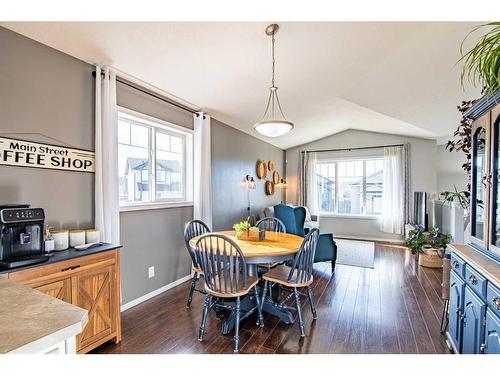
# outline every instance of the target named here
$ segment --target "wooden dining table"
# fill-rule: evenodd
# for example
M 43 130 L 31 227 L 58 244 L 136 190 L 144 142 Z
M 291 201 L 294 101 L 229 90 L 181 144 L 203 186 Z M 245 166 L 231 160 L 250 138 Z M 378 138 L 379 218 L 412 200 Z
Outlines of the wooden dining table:
M 274 232 L 270 231 L 265 231 L 265 239 L 261 241 L 239 239 L 234 231 L 222 231 L 213 233 L 225 235 L 236 243 L 239 247 L 244 255 L 248 270 L 249 275 L 257 276 L 257 265 L 263 266 L 286 261 L 292 259 L 298 251 L 304 239 L 302 237 L 287 233 Z M 286 324 L 292 324 L 294 320 L 290 310 L 286 307 L 273 300 L 271 296 L 267 296 L 263 304 L 263 311 L 264 311 L 277 317 Z M 256 304 L 254 296 L 249 295 L 241 300 L 241 316 L 245 316 L 250 311 L 255 310 Z M 227 334 L 233 329 L 235 321 L 234 311 L 225 320 L 222 325 L 222 333 Z M 193 237 L 189 243 L 195 249 L 199 237 Z

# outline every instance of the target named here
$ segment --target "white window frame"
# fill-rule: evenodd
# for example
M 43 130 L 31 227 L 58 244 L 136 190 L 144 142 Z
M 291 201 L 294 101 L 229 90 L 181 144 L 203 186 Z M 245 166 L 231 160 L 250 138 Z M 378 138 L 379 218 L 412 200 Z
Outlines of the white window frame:
M 318 160 L 316 164 L 335 164 L 335 196 L 334 207 L 336 212 L 338 209 L 339 193 L 339 186 L 338 167 L 337 163 L 341 162 L 358 161 L 363 161 L 363 185 L 362 208 L 362 214 L 349 214 L 324 211 L 320 211 L 319 216 L 322 217 L 347 218 L 356 219 L 379 220 L 383 214 L 366 214 L 366 161 L 373 160 L 379 160 L 383 159 L 383 156 L 360 156 L 358 157 L 331 159 L 324 159 Z
M 150 201 L 146 202 L 120 202 L 120 212 L 167 208 L 193 206 L 193 188 L 194 158 L 193 139 L 194 131 L 190 129 L 123 107 L 117 105 L 117 121 L 121 118 L 133 124 L 144 126 L 149 128 L 148 146 L 149 154 L 149 166 L 150 180 L 149 189 Z M 171 135 L 181 136 L 184 138 L 183 159 L 183 197 L 178 199 L 156 199 L 156 130 Z

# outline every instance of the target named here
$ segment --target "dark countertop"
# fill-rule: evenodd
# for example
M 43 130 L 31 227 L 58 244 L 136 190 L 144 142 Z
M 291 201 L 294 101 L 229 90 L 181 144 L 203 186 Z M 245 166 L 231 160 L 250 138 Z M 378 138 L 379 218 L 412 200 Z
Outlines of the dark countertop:
M 28 266 L 9 269 L 1 268 L 0 266 L 0 274 L 9 273 L 54 263 L 68 260 L 98 253 L 108 251 L 122 247 L 122 245 L 116 245 L 105 243 L 105 244 L 91 248 L 86 250 L 78 251 L 74 248 L 70 248 L 66 250 L 60 251 L 54 251 L 52 256 L 50 256 L 49 260 L 45 262 L 36 264 L 28 265 Z

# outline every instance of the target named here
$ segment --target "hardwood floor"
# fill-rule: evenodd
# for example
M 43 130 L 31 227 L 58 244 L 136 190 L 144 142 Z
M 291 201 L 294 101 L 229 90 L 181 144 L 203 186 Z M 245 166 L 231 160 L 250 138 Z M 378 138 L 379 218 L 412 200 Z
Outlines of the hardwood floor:
M 396 245 L 377 244 L 375 251 L 375 264 L 373 269 L 337 265 L 335 276 L 331 277 L 329 263 L 315 265 L 313 291 L 319 319 L 313 322 L 307 299 L 303 299 L 303 313 L 307 336 L 301 339 L 297 325 L 287 326 L 271 315 L 265 316 L 265 328 L 257 327 L 253 316 L 243 322 L 240 333 L 240 353 L 449 353 L 444 339 L 438 330 L 443 305 L 441 299 L 441 270 L 419 267 L 407 249 Z M 93 351 L 93 353 L 232 353 L 232 334 L 223 337 L 220 332 L 220 323 L 212 311 L 209 316 L 204 342 L 197 342 L 197 336 L 203 303 L 201 295 L 196 292 L 191 310 L 184 308 L 190 283 L 187 282 L 127 311 L 122 314 L 122 340 L 120 344 L 108 343 Z

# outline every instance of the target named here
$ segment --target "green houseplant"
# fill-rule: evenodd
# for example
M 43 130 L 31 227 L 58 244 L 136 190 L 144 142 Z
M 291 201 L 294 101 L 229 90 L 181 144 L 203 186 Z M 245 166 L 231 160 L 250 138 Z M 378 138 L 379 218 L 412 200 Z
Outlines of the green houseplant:
M 466 79 L 475 86 L 480 85 L 485 93 L 489 94 L 494 92 L 500 88 L 500 22 L 490 22 L 476 27 L 464 38 L 460 50 L 462 56 L 459 62 L 463 61 L 464 64 L 461 75 L 461 82 L 463 86 Z M 472 48 L 468 51 L 464 53 L 464 42 L 472 35 L 479 31 L 486 31 L 486 32 Z
M 427 238 L 424 234 L 422 229 L 418 228 L 409 231 L 409 236 L 405 240 L 405 244 L 411 251 L 411 253 L 415 255 L 417 261 L 420 253 L 423 252 L 422 248 L 427 242 Z

